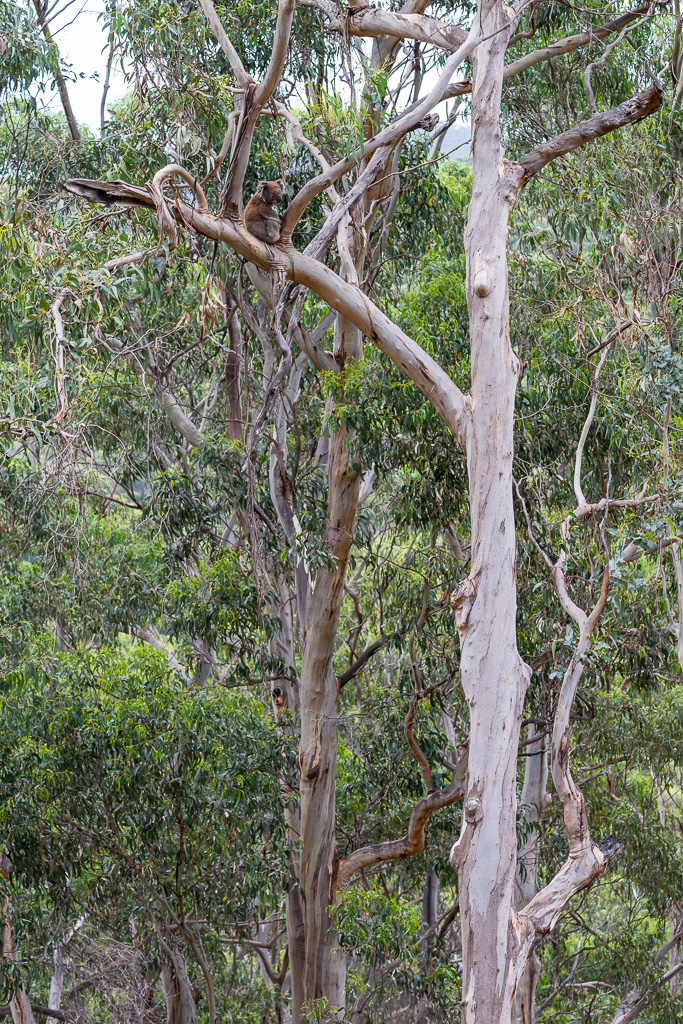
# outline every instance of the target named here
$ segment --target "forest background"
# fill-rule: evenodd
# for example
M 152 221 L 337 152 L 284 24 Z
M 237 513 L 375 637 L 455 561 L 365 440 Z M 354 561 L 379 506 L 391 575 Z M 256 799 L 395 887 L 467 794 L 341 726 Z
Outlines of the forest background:
M 476 52 L 438 98 L 439 123 L 422 118 L 373 150 L 374 141 L 429 94 L 472 26 L 503 9 L 495 3 L 419 2 L 340 6 L 330 0 L 139 1 L 109 5 L 100 131 L 78 124 L 69 101 L 69 72 L 49 31 L 60 5 L 0 0 L 0 709 L 0 846 L 4 1012 L 18 1022 L 357 1022 L 578 1022 L 681 1021 L 683 705 L 683 517 L 681 307 L 681 19 L 678 5 L 535 2 L 520 6 L 506 39 L 499 130 L 506 161 L 447 152 L 446 129 L 471 111 L 474 135 L 489 116 L 478 109 Z M 488 798 L 475 788 L 479 695 L 464 682 L 469 607 L 483 588 L 478 568 L 477 455 L 449 408 L 437 369 L 477 400 L 477 299 L 488 296 L 470 226 L 487 168 L 517 167 L 549 141 L 649 90 L 655 104 L 543 168 L 511 199 L 508 253 L 510 343 L 518 357 L 510 489 L 516 528 L 501 559 L 516 576 L 516 641 L 525 675 L 518 708 L 493 700 L 484 732 L 512 736 L 513 767 L 501 789 L 513 821 L 514 856 L 498 864 L 476 840 Z M 290 202 L 313 179 L 347 162 L 306 204 L 291 239 L 340 283 L 296 280 L 297 259 L 203 227 L 203 198 L 239 229 L 242 203 L 261 179 L 284 178 Z M 474 925 L 482 864 L 501 882 L 494 909 L 512 931 Z M 590 853 L 596 866 L 556 897 L 568 863 Z M 109 105 L 105 86 L 114 65 L 129 74 L 130 93 Z M 521 925 L 549 892 L 556 904 L 527 940 Z M 253 81 L 267 83 L 277 61 L 270 92 L 248 126 Z M 498 964 L 473 951 L 472 932 L 503 953 Z M 585 829 L 577 847 L 570 817 L 585 798 Z M 493 648 L 502 583 L 486 613 Z M 494 50 L 500 27 L 477 42 Z M 419 385 L 417 365 L 437 382 Z

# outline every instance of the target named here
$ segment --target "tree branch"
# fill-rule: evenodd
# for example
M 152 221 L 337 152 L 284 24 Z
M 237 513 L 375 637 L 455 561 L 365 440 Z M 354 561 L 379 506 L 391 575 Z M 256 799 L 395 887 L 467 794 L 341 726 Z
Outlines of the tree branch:
M 31 1003 L 31 1009 L 33 1013 L 42 1016 L 52 1017 L 60 1021 L 67 1021 L 69 1018 L 67 1013 L 61 1010 L 52 1009 Z M 0 1006 L 0 1017 L 7 1017 L 13 1015 L 9 1005 Z
M 385 646 L 389 638 L 385 636 L 375 641 L 367 647 L 348 670 L 338 677 L 339 690 L 356 676 L 375 653 Z
M 638 122 L 653 113 L 663 104 L 663 88 L 657 80 L 650 84 L 643 92 L 619 105 L 582 122 L 522 157 L 519 163 L 523 170 L 522 185 L 550 162 L 575 150 L 589 142 L 627 125 Z
M 282 254 L 283 260 L 289 264 L 285 276 L 296 283 L 303 284 L 344 317 L 349 320 L 413 382 L 428 400 L 462 447 L 465 448 L 471 407 L 469 397 L 464 394 L 435 360 L 385 315 L 360 289 L 345 281 L 323 264 L 291 248 Z M 267 247 L 252 236 L 238 223 L 201 212 L 178 199 L 170 207 L 176 211 L 178 218 L 204 236 L 225 243 L 245 259 L 266 271 L 270 271 L 270 257 Z M 64 183 L 67 191 L 110 205 L 118 201 L 116 194 L 118 183 L 73 179 Z M 152 206 L 153 201 L 147 191 L 121 182 L 122 201 L 127 205 Z
M 374 7 L 365 7 L 351 10 L 347 21 L 349 34 L 353 36 L 370 37 L 386 36 L 396 39 L 411 39 L 440 47 L 448 52 L 455 52 L 463 43 L 467 37 L 467 31 L 460 26 L 444 23 L 436 19 L 417 14 L 407 14 L 382 10 Z
M 553 568 L 553 580 L 561 603 L 566 612 L 579 627 L 580 633 L 578 643 L 564 677 L 556 709 L 552 741 L 552 776 L 554 785 L 563 809 L 565 831 L 569 849 L 567 861 L 555 876 L 527 905 L 519 914 L 519 920 L 527 928 L 524 960 L 539 937 L 551 930 L 571 897 L 586 886 L 605 870 L 609 862 L 623 847 L 610 836 L 598 845 L 591 840 L 587 819 L 584 796 L 572 777 L 569 765 L 570 715 L 583 668 L 583 660 L 590 646 L 590 638 L 596 624 L 606 605 L 609 592 L 609 567 L 605 568 L 599 598 L 589 615 L 575 604 L 567 592 L 562 559 Z
M 423 796 L 416 804 L 412 811 L 406 835 L 402 839 L 374 844 L 355 851 L 347 858 L 341 862 L 338 877 L 338 889 L 343 892 L 348 887 L 354 874 L 359 870 L 395 859 L 405 859 L 422 851 L 425 846 L 425 827 L 430 817 L 438 810 L 455 802 L 464 795 L 467 766 L 467 751 L 460 757 L 450 784 L 443 789 L 434 791 Z
M 240 58 L 226 32 L 211 0 L 198 0 L 208 23 L 228 61 L 238 84 L 241 88 L 246 88 L 253 80 L 244 67 Z
M 601 39 L 617 31 L 649 11 L 653 5 L 648 4 L 639 7 L 602 26 L 598 26 L 587 31 L 562 38 L 546 47 L 533 51 L 506 65 L 503 74 L 503 80 L 506 81 L 532 66 L 559 56 L 565 55 L 590 44 L 594 39 Z M 471 93 L 472 87 L 470 82 L 455 83 L 445 94 L 444 99 Z

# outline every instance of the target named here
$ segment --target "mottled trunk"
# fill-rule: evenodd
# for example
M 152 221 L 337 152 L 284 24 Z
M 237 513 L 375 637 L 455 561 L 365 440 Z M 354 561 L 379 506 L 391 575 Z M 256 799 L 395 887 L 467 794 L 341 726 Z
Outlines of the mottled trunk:
M 174 952 L 172 965 L 165 965 L 162 969 L 161 978 L 167 1014 L 167 1024 L 195 1024 L 197 1017 L 197 1009 L 192 987 L 188 977 L 184 959 L 180 953 Z
M 301 854 L 299 875 L 303 892 L 303 909 L 305 944 L 304 994 L 307 1002 L 326 997 L 331 1008 L 343 1014 L 345 998 L 345 961 L 335 947 L 327 908 L 335 902 L 336 880 L 338 862 L 335 838 L 335 805 L 338 685 L 331 666 L 347 563 L 352 541 L 360 486 L 359 474 L 349 471 L 347 463 L 347 433 L 340 426 L 331 439 L 328 469 L 329 491 L 327 531 L 334 563 L 319 570 L 310 603 L 300 685 L 301 709 L 300 782 L 301 812 Z
M 483 41 L 474 53 L 472 115 L 473 185 L 465 240 L 472 371 L 472 415 L 466 440 L 472 529 L 472 556 L 470 577 L 454 594 L 453 605 L 461 638 L 461 680 L 470 711 L 470 735 L 467 788 L 461 837 L 452 853 L 452 862 L 458 867 L 463 954 L 462 1024 L 510 1024 L 515 981 L 514 966 L 516 947 L 513 906 L 516 859 L 516 771 L 520 725 L 529 672 L 518 654 L 516 640 L 516 557 L 512 486 L 514 400 L 520 364 L 510 345 L 506 248 L 509 204 L 517 184 L 501 155 L 499 117 L 504 55 L 511 28 L 511 13 L 501 4 L 481 4 L 479 11 Z

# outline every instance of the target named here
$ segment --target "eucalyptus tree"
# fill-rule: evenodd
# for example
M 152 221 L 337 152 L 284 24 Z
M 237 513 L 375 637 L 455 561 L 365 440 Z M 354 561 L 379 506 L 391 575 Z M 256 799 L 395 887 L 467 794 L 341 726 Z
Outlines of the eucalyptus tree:
M 264 424 L 284 400 L 278 389 L 299 362 L 291 349 L 295 342 L 317 369 L 339 376 L 342 400 L 345 376 L 361 361 L 363 337 L 389 358 L 421 392 L 452 434 L 453 460 L 464 452 L 467 466 L 471 539 L 469 571 L 452 593 L 451 602 L 460 639 L 460 680 L 469 711 L 467 772 L 461 832 L 450 853 L 458 874 L 463 957 L 462 1014 L 463 1021 L 509 1021 L 514 997 L 534 948 L 557 922 L 571 898 L 603 873 L 621 845 L 610 837 L 595 842 L 589 831 L 585 799 L 570 770 L 570 714 L 592 635 L 609 599 L 610 564 L 603 565 L 599 591 L 584 608 L 575 602 L 565 576 L 566 554 L 546 560 L 559 603 L 578 633 L 556 702 L 550 768 L 565 820 L 568 859 L 524 907 L 514 907 L 517 755 L 530 669 L 518 651 L 516 615 L 516 551 L 512 469 L 515 393 L 524 367 L 510 345 L 506 243 L 510 207 L 523 188 L 552 162 L 656 112 L 661 106 L 669 57 L 651 47 L 653 23 L 667 9 L 656 4 L 625 10 L 604 23 L 597 10 L 575 31 L 506 62 L 507 49 L 535 35 L 543 8 L 481 1 L 476 11 L 426 15 L 427 4 L 410 2 L 398 11 L 355 4 L 345 11 L 321 0 L 312 4 L 327 48 L 345 70 L 353 113 L 345 152 L 331 153 L 301 122 L 292 84 L 300 69 L 288 66 L 294 20 L 310 13 L 292 0 L 280 0 L 267 58 L 252 65 L 238 35 L 209 0 L 201 7 L 228 63 L 237 99 L 213 168 L 225 157 L 227 167 L 213 211 L 196 176 L 176 162 L 160 167 L 148 186 L 77 179 L 66 187 L 94 201 L 140 206 L 156 213 L 161 230 L 174 245 L 177 223 L 248 261 L 252 280 L 272 312 L 272 344 L 277 360 L 252 430 L 245 468 L 249 477 Z M 345 964 L 334 944 L 327 911 L 340 876 L 333 837 L 339 682 L 332 670 L 335 637 L 361 489 L 360 475 L 349 457 L 349 433 L 333 409 L 329 443 L 327 535 L 331 560 L 313 572 L 302 557 L 297 561 L 295 597 L 303 641 L 299 679 L 279 687 L 285 703 L 300 713 L 300 901 L 289 899 L 288 919 L 296 1020 L 304 1001 L 321 997 L 343 1013 Z M 367 237 L 377 215 L 391 211 L 391 196 L 382 195 L 381 184 L 396 178 L 396 156 L 410 132 L 433 123 L 425 120 L 442 100 L 470 96 L 472 137 L 472 186 L 465 237 L 471 380 L 457 379 L 371 299 L 373 258 Z M 501 109 L 504 84 L 539 64 L 587 47 L 602 39 L 599 58 L 586 63 L 583 80 L 589 116 L 508 161 L 501 149 Z M 297 191 L 284 214 L 278 252 L 270 251 L 246 232 L 242 224 L 243 188 L 258 124 L 266 112 L 320 168 Z M 289 544 L 296 544 L 297 521 L 281 466 L 287 448 L 276 425 L 270 472 L 273 503 Z M 638 28 L 645 64 L 624 60 L 619 102 L 600 111 L 599 74 Z M 330 354 L 298 322 L 306 289 L 335 312 L 334 348 Z M 646 495 L 584 499 L 579 456 L 576 519 L 580 524 L 610 503 L 613 510 L 647 500 Z M 298 226 L 313 202 L 325 193 L 330 207 L 303 251 L 295 247 Z M 446 55 L 433 79 L 423 78 L 421 57 L 398 59 L 405 39 L 417 53 L 434 46 Z M 164 184 L 179 177 L 187 188 L 166 198 Z M 456 779 L 434 802 L 447 802 L 458 788 Z M 674 73 L 679 75 L 677 36 L 673 40 Z M 356 40 L 373 38 L 371 57 Z M 337 269 L 326 258 L 336 241 Z M 524 14 L 529 31 L 515 31 Z M 279 274 L 292 283 L 280 291 Z M 568 517 L 564 545 L 572 532 Z M 386 847 L 377 857 L 396 855 Z

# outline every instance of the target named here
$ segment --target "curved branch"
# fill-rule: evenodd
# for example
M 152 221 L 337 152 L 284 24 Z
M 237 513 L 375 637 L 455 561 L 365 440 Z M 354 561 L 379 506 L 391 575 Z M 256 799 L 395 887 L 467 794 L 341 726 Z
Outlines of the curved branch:
M 563 809 L 565 831 L 569 850 L 567 861 L 551 881 L 527 905 L 519 914 L 519 920 L 526 928 L 526 953 L 535 942 L 537 937 L 548 932 L 555 924 L 570 898 L 588 885 L 605 870 L 610 861 L 623 847 L 610 836 L 598 845 L 591 840 L 583 794 L 572 777 L 569 764 L 570 713 L 584 666 L 583 660 L 589 648 L 591 634 L 606 605 L 609 592 L 609 567 L 605 568 L 599 598 L 589 615 L 576 605 L 569 596 L 566 587 L 562 562 L 558 561 L 553 571 L 553 580 L 563 608 L 580 628 L 579 641 L 564 676 L 556 710 L 552 741 L 552 776 L 554 785 Z
M 419 766 L 428 795 L 434 792 L 435 789 L 430 767 L 425 755 L 415 738 L 413 732 L 413 726 L 417 708 L 421 694 L 413 694 L 411 697 L 410 706 L 404 721 L 404 729 L 407 741 L 413 754 Z M 411 646 L 411 658 L 412 656 L 412 644 Z
M 157 188 L 161 188 L 164 181 L 173 176 L 181 177 L 191 189 L 197 202 L 197 208 L 199 212 L 206 213 L 210 213 L 205 194 L 197 178 L 180 165 L 176 164 L 169 164 L 157 171 L 152 179 L 153 183 Z
M 444 23 L 437 19 L 418 14 L 407 14 L 382 10 L 374 7 L 364 7 L 359 9 L 350 10 L 347 22 L 349 35 L 361 37 L 377 37 L 386 36 L 396 39 L 411 39 L 436 46 L 448 52 L 454 52 L 467 39 L 467 31 L 460 26 Z
M 331 269 L 292 248 L 281 252 L 284 264 L 288 264 L 285 277 L 310 289 L 332 308 L 349 320 L 413 382 L 427 399 L 464 450 L 466 445 L 471 411 L 470 400 L 435 360 L 407 335 L 358 288 L 342 279 Z M 223 242 L 248 261 L 265 270 L 270 270 L 271 258 L 267 247 L 252 236 L 238 223 L 201 212 L 177 199 L 174 206 L 179 218 L 203 236 Z M 74 179 L 66 182 L 64 188 L 95 201 L 117 202 L 115 183 Z M 124 199 L 129 205 L 151 206 L 151 199 L 143 189 L 135 190 L 141 194 L 136 204 L 132 199 L 133 192 L 130 185 L 122 182 Z
M 257 89 L 254 99 L 254 106 L 260 110 L 267 104 L 278 85 L 283 69 L 288 50 L 292 24 L 297 0 L 279 0 L 278 14 L 271 56 L 265 77 Z
M 354 874 L 359 870 L 392 860 L 405 859 L 422 851 L 425 846 L 425 827 L 431 816 L 438 810 L 454 803 L 464 795 L 467 766 L 467 751 L 460 757 L 450 784 L 444 788 L 427 794 L 418 800 L 412 811 L 406 835 L 400 839 L 370 845 L 355 851 L 340 863 L 338 878 L 338 889 L 343 892 L 349 885 Z
M 597 366 L 591 374 L 591 388 L 592 394 L 588 413 L 577 446 L 573 485 L 578 506 L 586 505 L 586 499 L 581 486 L 582 464 L 583 453 L 586 440 L 596 412 L 598 395 L 598 383 L 600 374 L 608 354 L 609 346 L 604 347 Z

